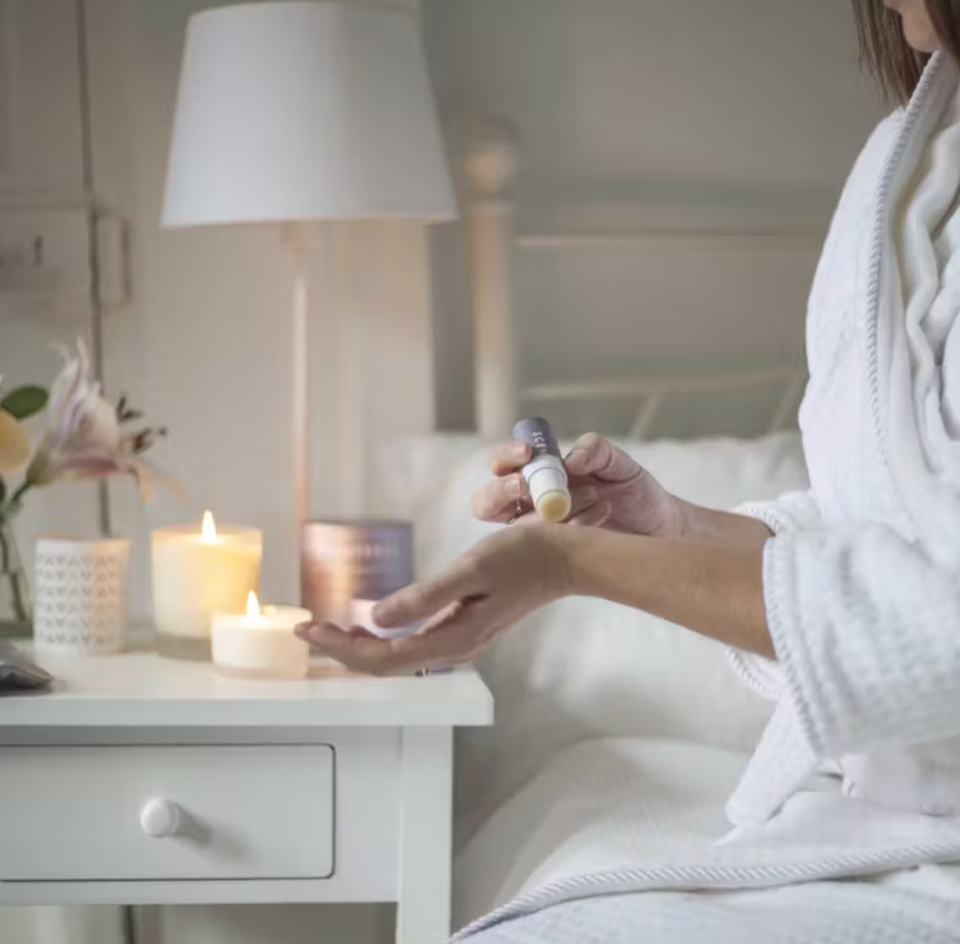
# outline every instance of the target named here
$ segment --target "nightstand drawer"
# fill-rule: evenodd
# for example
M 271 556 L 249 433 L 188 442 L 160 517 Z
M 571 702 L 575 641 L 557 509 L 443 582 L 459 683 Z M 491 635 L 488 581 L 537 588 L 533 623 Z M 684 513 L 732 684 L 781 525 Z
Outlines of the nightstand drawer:
M 330 878 L 334 870 L 334 751 L 327 745 L 288 746 L 80 747 L 0 747 L 0 880 L 43 881 Z

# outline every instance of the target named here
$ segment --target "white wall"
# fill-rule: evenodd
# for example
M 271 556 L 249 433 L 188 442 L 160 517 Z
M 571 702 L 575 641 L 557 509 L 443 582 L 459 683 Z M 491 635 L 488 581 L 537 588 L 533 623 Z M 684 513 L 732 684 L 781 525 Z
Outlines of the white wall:
M 0 0 L 0 245 L 5 252 L 31 239 L 29 234 L 39 230 L 47 239 L 47 253 L 58 239 L 64 252 L 55 262 L 69 262 L 60 276 L 70 288 L 56 304 L 16 291 L 0 291 L 0 371 L 6 391 L 22 383 L 49 384 L 60 364 L 51 342 L 72 344 L 78 336 L 90 341 L 90 316 L 83 292 L 86 266 L 85 217 L 78 208 L 82 185 L 79 107 L 76 86 L 77 51 L 74 6 L 61 0 L 43 4 L 16 0 Z M 84 531 L 96 525 L 95 493 L 91 487 L 77 485 L 32 496 L 18 524 L 18 536 L 27 565 L 31 565 L 34 538 L 41 531 L 68 529 Z M 0 286 L 18 287 L 21 283 L 7 281 L 14 275 L 0 270 Z
M 444 114 L 450 122 L 471 111 L 510 116 L 523 134 L 519 226 L 526 231 L 643 229 L 772 226 L 824 230 L 843 178 L 882 108 L 858 70 L 848 4 L 834 0 L 424 0 L 425 29 Z M 645 256 L 632 249 L 526 254 L 519 260 L 517 308 L 525 380 L 542 382 L 792 363 L 800 356 L 805 299 L 817 255 L 816 246 L 793 254 Z M 444 304 L 436 312 L 439 419 L 445 427 L 471 424 L 471 385 L 463 380 L 470 363 L 470 328 L 462 301 L 448 281 L 437 286 Z M 449 263 L 456 252 L 445 235 L 437 240 L 437 256 Z

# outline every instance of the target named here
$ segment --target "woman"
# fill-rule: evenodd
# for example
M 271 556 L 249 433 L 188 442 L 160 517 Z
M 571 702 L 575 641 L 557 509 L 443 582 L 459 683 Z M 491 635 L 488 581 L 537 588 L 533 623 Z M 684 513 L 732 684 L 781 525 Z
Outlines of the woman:
M 960 940 L 960 873 L 939 865 L 960 861 L 960 93 L 960 0 L 855 0 L 863 51 L 885 88 L 905 102 L 872 136 L 851 175 L 829 234 L 810 300 L 808 326 L 809 382 L 800 417 L 812 489 L 730 515 L 690 505 L 674 497 L 602 437 L 581 438 L 566 460 L 575 492 L 575 527 L 538 524 L 502 529 L 436 577 L 384 600 L 374 616 L 385 627 L 429 618 L 428 631 L 398 643 L 327 626 L 303 629 L 322 650 L 358 670 L 384 672 L 471 659 L 502 631 L 535 608 L 569 594 L 593 595 L 642 609 L 726 643 L 740 675 L 777 702 L 773 717 L 726 811 L 739 830 L 689 866 L 683 877 L 657 866 L 633 868 L 616 890 L 771 887 L 758 895 L 796 909 L 791 940 L 819 940 L 843 927 L 836 940 Z M 531 510 L 518 469 L 528 457 L 524 446 L 508 443 L 493 460 L 496 478 L 475 496 L 475 512 L 487 520 L 505 522 Z M 655 940 L 651 908 L 667 914 L 677 899 L 638 894 L 618 903 L 620 915 L 597 940 Z M 593 940 L 565 930 L 594 920 L 611 901 L 592 899 L 537 913 L 549 940 Z M 699 934 L 682 940 L 753 940 L 745 926 L 708 922 L 718 899 L 703 898 Z M 515 940 L 501 919 L 533 909 L 529 902 L 479 925 L 484 940 Z M 875 882 L 831 884 L 828 879 L 884 873 L 906 882 L 878 897 Z M 831 767 L 843 777 L 843 791 L 808 793 L 811 774 Z M 537 907 L 581 895 L 567 888 L 538 899 Z M 671 934 L 693 934 L 691 926 L 661 918 Z M 811 829 L 820 837 L 817 857 L 803 844 Z M 833 908 L 834 924 L 821 924 L 820 905 Z

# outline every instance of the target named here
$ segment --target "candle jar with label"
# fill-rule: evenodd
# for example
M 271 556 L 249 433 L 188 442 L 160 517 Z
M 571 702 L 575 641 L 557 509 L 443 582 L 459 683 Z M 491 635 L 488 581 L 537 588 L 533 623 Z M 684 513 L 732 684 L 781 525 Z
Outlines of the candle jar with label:
M 206 660 L 210 658 L 211 619 L 214 613 L 244 612 L 248 595 L 259 591 L 262 551 L 262 532 L 256 528 L 233 527 L 217 528 L 209 512 L 204 515 L 203 527 L 183 526 L 157 528 L 152 534 L 153 597 L 157 652 L 172 658 Z
M 302 605 L 311 610 L 315 619 L 345 625 L 350 621 L 352 600 L 379 600 L 411 583 L 414 578 L 414 549 L 412 524 L 407 521 L 354 521 L 353 522 L 311 521 L 304 526 L 301 559 Z

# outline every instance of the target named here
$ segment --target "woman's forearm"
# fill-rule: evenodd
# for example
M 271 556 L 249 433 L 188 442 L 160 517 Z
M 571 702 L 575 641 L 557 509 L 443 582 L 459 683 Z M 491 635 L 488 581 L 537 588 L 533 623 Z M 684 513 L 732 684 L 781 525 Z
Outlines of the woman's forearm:
M 774 653 L 766 621 L 763 590 L 761 541 L 752 547 L 629 535 L 593 528 L 564 528 L 563 539 L 570 588 L 573 594 L 599 597 L 645 611 L 725 643 L 773 658 Z
M 771 531 L 759 520 L 742 515 L 710 509 L 681 500 L 676 499 L 680 513 L 681 529 L 681 536 L 692 541 L 715 543 L 752 548 L 761 547 L 771 536 Z

